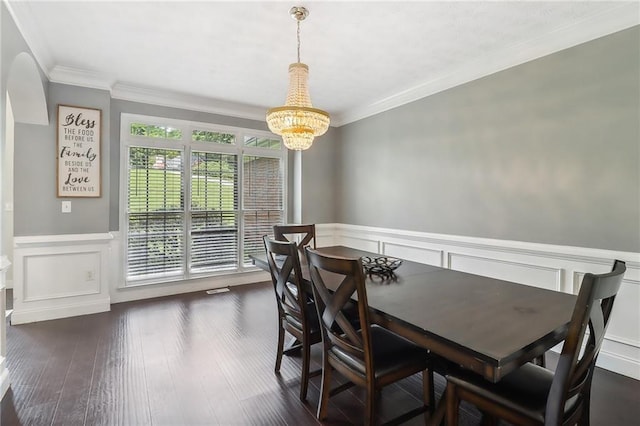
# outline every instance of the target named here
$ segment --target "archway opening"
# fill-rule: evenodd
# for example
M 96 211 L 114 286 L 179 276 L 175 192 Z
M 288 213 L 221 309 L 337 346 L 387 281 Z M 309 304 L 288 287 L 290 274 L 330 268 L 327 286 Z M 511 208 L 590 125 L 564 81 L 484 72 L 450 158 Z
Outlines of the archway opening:
M 44 83 L 39 69 L 33 57 L 29 53 L 23 52 L 17 55 L 11 63 L 6 83 L 6 92 L 0 94 L 0 99 L 5 106 L 4 115 L 0 115 L 0 248 L 0 279 L 9 286 L 13 285 L 12 272 L 9 266 L 13 256 L 13 189 L 14 179 L 13 172 L 15 136 L 14 123 L 20 123 L 42 125 L 49 125 L 49 118 Z M 0 398 L 4 395 L 10 384 L 9 375 L 5 362 L 7 348 L 6 335 L 6 292 L 4 286 L 0 286 L 0 350 Z M 12 307 L 13 297 L 10 301 Z
M 11 99 L 15 122 L 28 124 L 49 125 L 49 120 L 45 92 L 38 66 L 32 56 L 26 52 L 22 52 L 15 57 L 12 64 L 8 75 L 7 86 L 7 92 Z

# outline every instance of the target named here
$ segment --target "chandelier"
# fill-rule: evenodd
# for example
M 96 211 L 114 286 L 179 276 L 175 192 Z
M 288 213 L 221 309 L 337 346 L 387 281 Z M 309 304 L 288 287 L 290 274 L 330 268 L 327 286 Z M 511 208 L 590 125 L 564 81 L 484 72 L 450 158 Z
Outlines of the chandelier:
M 308 15 L 308 10 L 303 7 L 292 7 L 289 12 L 292 18 L 297 21 L 297 62 L 289 65 L 289 86 L 285 106 L 272 108 L 267 111 L 266 118 L 269 129 L 274 133 L 282 136 L 285 146 L 292 150 L 306 150 L 312 145 L 314 137 L 322 135 L 327 131 L 330 121 L 328 112 L 312 107 L 307 83 L 308 79 L 308 66 L 300 61 L 300 24 Z

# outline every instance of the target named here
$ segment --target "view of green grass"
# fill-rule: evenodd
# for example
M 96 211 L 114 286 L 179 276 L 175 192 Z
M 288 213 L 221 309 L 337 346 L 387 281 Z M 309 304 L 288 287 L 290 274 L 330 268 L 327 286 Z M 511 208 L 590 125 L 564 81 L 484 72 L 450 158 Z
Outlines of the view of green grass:
M 181 193 L 181 172 L 150 169 L 131 169 L 130 174 L 129 185 L 129 213 L 182 210 Z M 222 180 L 211 177 L 199 176 L 192 176 L 191 181 L 192 195 L 192 210 L 215 210 L 230 211 L 235 210 L 234 199 L 234 185 L 233 180 Z

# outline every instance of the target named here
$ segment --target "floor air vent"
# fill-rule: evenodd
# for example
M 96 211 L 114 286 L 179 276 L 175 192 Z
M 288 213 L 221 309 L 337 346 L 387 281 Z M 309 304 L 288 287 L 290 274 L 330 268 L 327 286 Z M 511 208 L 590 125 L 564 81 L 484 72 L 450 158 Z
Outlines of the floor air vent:
M 221 293 L 229 292 L 230 291 L 228 287 L 223 287 L 225 288 L 220 288 L 208 290 L 205 292 L 210 295 Z

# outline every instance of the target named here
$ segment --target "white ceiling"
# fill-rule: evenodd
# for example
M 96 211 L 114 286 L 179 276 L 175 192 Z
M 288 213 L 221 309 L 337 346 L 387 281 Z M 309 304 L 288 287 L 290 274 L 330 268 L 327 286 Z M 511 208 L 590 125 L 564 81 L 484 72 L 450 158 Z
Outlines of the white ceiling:
M 311 14 L 301 25 L 301 60 L 309 65 L 311 98 L 315 107 L 327 110 L 332 116 L 332 125 L 341 125 L 527 61 L 640 23 L 640 2 L 520 2 L 491 2 L 297 1 L 245 2 L 232 1 L 169 2 L 95 1 L 73 2 L 51 1 L 8 1 L 8 7 L 36 58 L 51 81 L 110 90 L 113 97 L 195 109 L 263 120 L 266 108 L 283 105 L 287 88 L 287 66 L 296 59 L 296 25 L 287 12 L 292 5 L 305 5 Z

